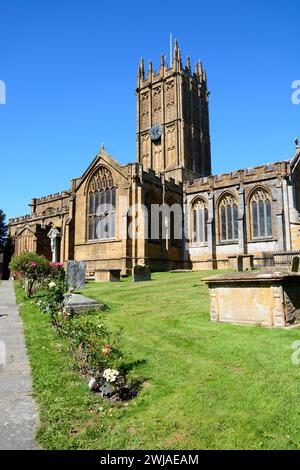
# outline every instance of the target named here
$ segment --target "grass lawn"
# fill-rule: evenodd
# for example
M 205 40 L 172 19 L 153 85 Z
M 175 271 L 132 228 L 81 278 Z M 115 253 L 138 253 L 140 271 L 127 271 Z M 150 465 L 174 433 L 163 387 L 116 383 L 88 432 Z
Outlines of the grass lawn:
M 290 331 L 209 323 L 209 291 L 201 279 L 211 273 L 206 272 L 188 273 L 154 273 L 152 282 L 133 284 L 131 278 L 125 279 L 120 283 L 104 284 L 89 283 L 84 295 L 103 300 L 111 309 L 105 315 L 111 327 L 124 327 L 124 348 L 127 362 L 132 364 L 134 374 L 144 376 L 146 380 L 140 396 L 125 405 L 111 405 L 87 391 L 87 387 L 72 365 L 72 359 L 65 342 L 52 328 L 48 317 L 29 301 L 24 299 L 23 291 L 17 288 L 18 300 L 22 302 L 21 313 L 25 327 L 26 339 L 32 368 L 34 389 L 40 408 L 41 425 L 37 438 L 41 447 L 48 449 L 243 449 L 294 449 L 300 447 L 300 366 L 292 365 L 292 342 L 300 339 L 300 330 L 294 329 Z

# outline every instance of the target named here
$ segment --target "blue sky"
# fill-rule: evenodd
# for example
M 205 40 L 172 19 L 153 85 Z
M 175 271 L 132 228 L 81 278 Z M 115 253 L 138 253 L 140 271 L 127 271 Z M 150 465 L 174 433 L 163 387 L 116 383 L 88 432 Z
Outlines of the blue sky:
M 210 105 L 213 174 L 289 158 L 294 154 L 294 138 L 300 134 L 300 106 L 291 104 L 292 82 L 300 79 L 299 19 L 300 15 L 300 0 L 202 1 L 105 2 L 93 0 L 42 0 L 0 0 L 0 80 L 5 81 L 7 89 L 7 104 L 0 106 L 0 156 L 1 160 L 0 205 L 11 218 L 28 212 L 30 199 L 69 188 L 70 179 L 81 175 L 95 156 L 103 141 L 107 151 L 122 164 L 135 160 L 136 103 L 134 94 L 138 63 L 142 55 L 147 63 L 150 57 L 156 69 L 162 52 L 169 56 L 169 31 L 177 36 L 184 60 L 188 53 L 193 63 L 202 58 L 207 70 L 209 87 L 211 92 Z

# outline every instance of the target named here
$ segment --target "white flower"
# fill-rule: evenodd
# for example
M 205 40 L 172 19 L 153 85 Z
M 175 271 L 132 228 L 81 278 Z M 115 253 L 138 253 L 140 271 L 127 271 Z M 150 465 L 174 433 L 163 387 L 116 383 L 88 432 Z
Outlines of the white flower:
M 50 289 L 56 287 L 56 283 L 52 281 L 52 282 L 49 283 L 48 286 Z
M 103 377 L 108 381 L 106 382 L 115 382 L 116 379 L 119 374 L 119 371 L 112 369 L 105 369 L 103 373 Z

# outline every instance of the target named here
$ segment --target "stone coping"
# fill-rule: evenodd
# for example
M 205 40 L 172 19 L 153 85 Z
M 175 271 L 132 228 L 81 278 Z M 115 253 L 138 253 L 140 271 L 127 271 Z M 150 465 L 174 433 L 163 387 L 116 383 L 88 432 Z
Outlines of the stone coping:
M 96 269 L 94 270 L 95 274 L 97 272 L 121 272 L 121 269 L 107 268 L 109 269 Z
M 300 283 L 300 273 L 287 272 L 266 270 L 266 271 L 255 272 L 251 271 L 247 272 L 231 273 L 220 275 L 202 279 L 202 280 L 208 284 L 219 284 L 231 282 L 235 283 L 265 281 L 278 281 L 283 280 L 289 278 L 299 278 L 299 285 Z
M 244 258 L 251 258 L 253 257 L 254 259 L 254 255 L 252 254 L 236 254 L 234 255 L 229 255 L 228 258 L 239 258 L 237 257 Z

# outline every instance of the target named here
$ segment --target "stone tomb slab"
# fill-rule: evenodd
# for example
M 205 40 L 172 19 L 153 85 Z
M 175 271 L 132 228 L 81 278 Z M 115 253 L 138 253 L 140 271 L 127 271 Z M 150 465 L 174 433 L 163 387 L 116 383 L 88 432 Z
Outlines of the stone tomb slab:
M 210 298 L 211 302 L 210 307 L 210 313 L 211 321 L 218 322 L 245 324 L 257 324 L 262 326 L 275 327 L 285 327 L 300 323 L 300 274 L 288 272 L 263 271 L 260 272 L 235 273 L 212 277 L 203 280 L 209 285 Z
M 82 313 L 93 310 L 106 310 L 107 306 L 102 303 L 84 296 L 79 294 L 67 294 L 66 296 L 64 310 L 67 313 Z

